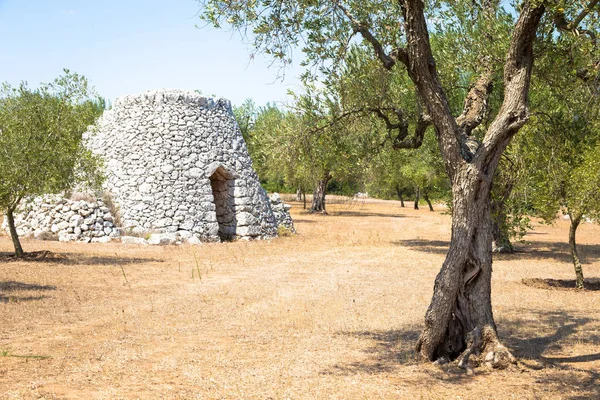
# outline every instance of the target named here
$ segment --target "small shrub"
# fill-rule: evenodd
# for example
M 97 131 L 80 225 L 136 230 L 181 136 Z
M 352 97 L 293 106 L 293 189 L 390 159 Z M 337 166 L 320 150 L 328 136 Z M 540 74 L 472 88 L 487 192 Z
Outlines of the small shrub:
M 287 237 L 292 236 L 293 233 L 292 232 L 289 228 L 283 225 L 279 225 L 277 228 L 277 233 L 279 237 Z
M 123 237 L 124 236 L 128 236 L 142 238 L 147 240 L 148 239 L 150 234 L 153 233 L 145 230 L 140 232 L 138 231 L 134 231 L 134 227 L 129 227 L 124 229 Z
M 69 200 L 74 201 L 80 201 L 82 200 L 90 203 L 95 201 L 96 200 L 94 196 L 88 193 L 78 192 L 74 192 L 69 196 Z
M 45 231 L 37 235 L 36 239 L 44 241 L 58 241 L 59 239 L 58 234 L 47 231 Z
M 120 212 L 120 208 L 114 202 L 109 192 L 103 192 L 102 196 L 102 200 L 107 208 L 108 208 L 110 212 L 113 217 L 113 224 L 118 227 L 122 227 L 122 224 Z M 133 236 L 135 235 L 130 235 Z

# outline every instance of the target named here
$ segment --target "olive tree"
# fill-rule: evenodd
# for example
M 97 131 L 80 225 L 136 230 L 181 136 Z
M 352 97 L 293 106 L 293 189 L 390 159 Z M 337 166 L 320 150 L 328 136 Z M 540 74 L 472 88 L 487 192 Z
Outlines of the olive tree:
M 82 135 L 103 111 L 103 101 L 95 97 L 84 77 L 65 70 L 65 74 L 50 83 L 41 85 L 36 89 L 31 89 L 25 82 L 16 87 L 4 83 L 0 95 L 0 208 L 6 217 L 17 259 L 23 257 L 24 253 L 18 237 L 14 221 L 14 214 L 21 201 L 27 197 L 64 191 L 80 183 L 90 183 L 97 186 L 101 179 L 98 169 L 100 162 L 82 143 Z
M 245 1 L 203 0 L 202 16 L 216 26 L 227 24 L 238 30 L 253 29 L 256 48 L 286 62 L 291 59 L 292 49 L 301 43 L 308 64 L 322 66 L 317 74 L 326 75 L 337 68 L 350 44 L 358 42 L 370 48 L 385 69 L 403 71 L 413 83 L 424 109 L 412 133 L 400 108 L 381 113 L 387 126 L 396 131 L 396 142 L 408 147 L 419 146 L 428 125 L 433 125 L 445 168 L 451 182 L 452 200 L 452 230 L 450 248 L 435 282 L 432 300 L 425 316 L 425 325 L 415 349 L 424 359 L 457 359 L 461 367 L 467 368 L 481 361 L 495 367 L 506 367 L 515 359 L 498 338 L 492 310 L 491 293 L 492 259 L 492 234 L 490 193 L 494 174 L 503 153 L 513 137 L 526 123 L 529 117 L 529 88 L 535 56 L 534 45 L 538 28 L 544 17 L 561 29 L 554 34 L 579 32 L 578 27 L 591 32 L 599 29 L 594 19 L 585 19 L 591 15 L 595 16 L 598 0 L 569 2 L 536 0 L 524 1 L 515 5 L 516 19 L 495 0 L 444 1 L 402 0 L 392 2 L 369 1 L 259 0 Z M 437 33 L 447 31 L 456 37 L 454 45 L 471 59 L 451 74 L 441 75 L 436 59 L 452 59 L 431 48 L 430 27 Z M 493 76 L 502 73 L 502 99 L 489 124 L 480 126 L 488 110 L 488 98 L 492 88 Z M 466 87 L 462 110 L 454 110 L 448 94 L 450 85 Z

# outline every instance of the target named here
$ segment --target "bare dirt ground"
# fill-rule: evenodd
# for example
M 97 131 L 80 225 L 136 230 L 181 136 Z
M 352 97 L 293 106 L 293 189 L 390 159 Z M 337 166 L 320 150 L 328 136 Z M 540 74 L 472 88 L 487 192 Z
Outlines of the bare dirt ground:
M 157 247 L 116 244 L 71 244 L 25 240 L 23 246 L 29 252 L 50 250 L 26 261 L 13 261 L 6 255 L 13 249 L 7 236 L 0 237 L 0 358 L 0 398 L 148 399 L 152 398 L 221 399 L 579 399 L 600 398 L 600 290 L 576 291 L 567 288 L 574 277 L 566 243 L 568 227 L 563 219 L 554 227 L 536 224 L 522 253 L 495 257 L 493 285 L 494 310 L 501 338 L 521 360 L 519 365 L 506 371 L 478 371 L 471 377 L 452 364 L 441 367 L 414 361 L 412 352 L 449 239 L 449 217 L 438 212 L 400 208 L 398 202 L 366 201 L 329 205 L 330 216 L 304 214 L 297 203 L 292 210 L 299 235 L 270 241 Z M 579 239 L 586 277 L 600 278 L 600 227 L 586 223 L 580 228 Z

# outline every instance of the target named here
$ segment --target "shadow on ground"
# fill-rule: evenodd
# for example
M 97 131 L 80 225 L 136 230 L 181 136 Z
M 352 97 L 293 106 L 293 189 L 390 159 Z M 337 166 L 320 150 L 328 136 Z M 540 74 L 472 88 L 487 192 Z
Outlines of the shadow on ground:
M 333 216 L 348 217 L 372 217 L 393 218 L 407 218 L 407 216 L 399 214 L 383 213 L 370 212 L 362 211 L 336 211 L 329 214 Z
M 46 285 L 32 284 L 14 281 L 0 281 L 0 303 L 21 302 L 40 300 L 49 297 L 42 295 L 30 295 L 24 296 L 19 293 L 14 293 L 17 292 L 29 291 L 38 292 L 56 290 L 56 287 L 51 285 Z
M 577 399 L 600 398 L 600 369 L 581 364 L 600 360 L 600 353 L 595 351 L 585 354 L 566 356 L 561 355 L 570 351 L 564 348 L 574 343 L 581 344 L 589 344 L 588 348 L 597 349 L 600 341 L 600 321 L 590 318 L 562 311 L 534 311 L 518 310 L 519 318 L 499 319 L 500 335 L 507 346 L 520 361 L 518 367 L 513 367 L 515 376 L 525 373 L 535 386 L 540 385 L 539 389 L 551 386 L 555 390 L 565 394 L 564 398 Z M 338 336 L 350 339 L 360 339 L 364 346 L 362 350 L 363 356 L 352 362 L 336 364 L 321 373 L 344 376 L 364 374 L 402 374 L 402 368 L 413 365 L 412 371 L 421 373 L 414 379 L 421 380 L 421 384 L 434 383 L 442 381 L 446 384 L 462 384 L 477 378 L 480 373 L 476 372 L 474 376 L 468 375 L 453 363 L 437 367 L 430 363 L 418 363 L 414 355 L 414 347 L 420 332 L 420 328 L 414 328 L 383 331 L 367 331 L 339 332 Z
M 581 290 L 576 288 L 576 281 L 574 280 L 543 279 L 539 278 L 530 278 L 528 279 L 522 279 L 522 283 L 525 285 L 541 289 L 558 290 L 577 291 Z M 584 281 L 584 286 L 585 290 L 590 291 L 600 291 L 600 279 L 596 278 L 585 278 Z
M 343 331 L 337 333 L 337 336 L 360 339 L 369 343 L 363 351 L 367 356 L 364 360 L 342 364 L 336 364 L 329 370 L 323 372 L 324 374 L 343 375 L 359 374 L 360 373 L 373 374 L 391 372 L 400 365 L 415 363 L 414 352 L 413 348 L 420 332 L 416 327 L 415 329 L 380 331 Z
M 292 221 L 295 223 L 314 223 L 317 221 L 305 219 L 300 219 L 296 218 Z
M 443 254 L 445 255 L 448 251 L 450 243 L 449 241 L 436 240 L 416 239 L 409 239 L 407 240 L 392 241 L 391 243 L 398 246 L 405 247 L 415 251 L 419 251 L 427 253 Z
M 528 245 L 516 244 L 517 249 L 515 253 L 509 254 L 502 254 L 494 253 L 494 260 L 543 259 L 548 259 L 568 263 L 572 262 L 570 251 L 568 243 L 544 242 L 535 242 Z M 396 245 L 409 248 L 412 250 L 445 255 L 449 248 L 451 242 L 440 240 L 412 239 L 391 242 Z M 578 244 L 578 249 L 580 257 L 584 263 L 600 260 L 600 245 L 594 245 Z
M 164 262 L 164 259 L 133 257 L 122 257 L 117 254 L 114 256 L 89 256 L 73 253 L 65 253 L 66 259 L 60 262 L 69 265 L 121 265 L 142 264 L 160 262 Z
M 28 252 L 24 254 L 24 259 L 16 259 L 14 253 L 0 252 L 0 262 L 19 262 L 17 261 L 30 262 L 55 263 L 67 265 L 120 265 L 141 264 L 155 262 L 165 262 L 161 259 L 150 258 L 120 257 L 117 253 L 113 256 L 88 256 L 83 254 L 71 253 L 56 253 L 45 250 L 46 251 Z
M 575 399 L 581 399 L 600 398 L 600 373 L 599 368 L 590 368 L 590 365 L 580 365 L 584 363 L 592 363 L 600 360 L 600 352 L 594 351 L 587 354 L 564 356 L 565 348 L 574 343 L 587 345 L 592 348 L 598 349 L 597 345 L 600 341 L 600 321 L 594 319 L 564 311 L 538 311 L 522 310 L 518 313 L 525 317 L 514 319 L 501 319 L 497 322 L 506 345 L 510 348 L 514 355 L 521 361 L 521 365 L 530 371 L 543 370 L 544 374 L 536 381 L 542 384 L 560 386 L 565 393 L 574 393 L 564 398 Z

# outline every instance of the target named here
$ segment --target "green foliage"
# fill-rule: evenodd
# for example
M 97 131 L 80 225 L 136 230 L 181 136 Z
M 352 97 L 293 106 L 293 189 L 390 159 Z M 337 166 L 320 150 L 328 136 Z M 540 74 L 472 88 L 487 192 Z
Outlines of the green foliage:
M 418 190 L 422 193 L 436 199 L 447 199 L 450 195 L 450 183 L 445 172 L 443 164 L 435 139 L 432 135 L 427 135 L 421 147 L 414 150 L 394 150 L 390 148 L 385 148 L 373 158 L 369 166 L 367 190 L 372 196 L 387 198 L 396 198 L 399 190 L 405 196 L 411 196 Z
M 250 132 L 254 126 L 255 120 L 257 116 L 258 110 L 253 100 L 248 97 L 241 106 L 233 106 L 233 113 L 239 128 L 245 141 L 249 145 L 250 143 Z
M 586 36 L 556 37 L 549 33 L 545 38 L 545 52 L 540 61 L 532 93 L 532 103 L 533 115 L 518 143 L 529 170 L 527 185 L 530 189 L 527 195 L 537 213 L 547 221 L 552 222 L 559 210 L 575 216 L 596 215 L 600 210 L 600 198 L 596 195 L 600 189 L 596 178 L 600 171 L 593 159 L 597 156 L 600 143 L 600 72 L 589 67 L 600 55 L 599 51 L 588 46 L 590 40 Z
M 101 161 L 82 145 L 82 135 L 103 111 L 105 106 L 104 101 L 95 97 L 84 77 L 65 70 L 65 74 L 51 83 L 43 84 L 37 89 L 30 89 L 25 82 L 16 87 L 4 84 L 0 93 L 0 175 L 0 208 L 5 212 L 14 211 L 23 197 L 62 192 L 70 189 L 79 184 L 86 184 L 98 187 L 103 177 L 97 172 Z

